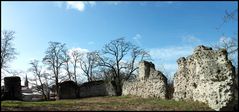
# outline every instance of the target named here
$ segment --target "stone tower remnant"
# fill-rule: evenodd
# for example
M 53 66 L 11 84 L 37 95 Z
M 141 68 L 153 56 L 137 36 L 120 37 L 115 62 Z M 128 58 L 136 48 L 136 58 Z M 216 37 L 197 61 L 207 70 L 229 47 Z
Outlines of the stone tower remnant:
M 216 51 L 211 48 L 207 47 L 201 45 L 195 48 L 193 54 L 187 57 L 186 58 L 182 57 L 177 60 L 178 65 L 178 69 L 175 75 L 174 80 L 174 92 L 173 96 L 175 100 L 191 100 L 203 102 L 209 105 L 212 109 L 219 110 L 227 110 L 232 108 L 234 102 L 235 84 L 234 77 L 235 79 L 235 70 L 231 62 L 227 57 L 227 51 L 224 49 Z
M 155 66 L 152 62 L 142 61 L 139 64 L 139 75 L 137 80 L 133 81 L 128 81 L 124 82 L 123 87 L 123 95 L 133 95 L 142 97 L 146 98 L 151 97 L 155 97 L 165 99 L 166 97 L 166 92 L 167 78 L 159 71 L 155 70 Z
M 20 77 L 16 76 L 11 76 L 13 77 L 5 77 L 4 80 L 4 89 L 3 98 L 1 99 L 6 100 L 22 100 L 21 87 L 21 81 Z

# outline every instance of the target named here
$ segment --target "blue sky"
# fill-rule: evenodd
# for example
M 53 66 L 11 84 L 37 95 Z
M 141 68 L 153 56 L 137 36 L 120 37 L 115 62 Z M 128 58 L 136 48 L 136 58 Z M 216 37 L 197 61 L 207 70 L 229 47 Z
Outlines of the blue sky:
M 163 65 L 168 73 L 172 75 L 176 72 L 177 66 L 176 60 L 181 57 L 190 55 L 195 47 L 200 44 L 209 45 L 218 43 L 222 37 L 222 31 L 227 35 L 223 38 L 229 38 L 233 36 L 233 32 L 238 32 L 238 21 L 230 22 L 227 24 L 218 32 L 215 28 L 219 26 L 223 21 L 222 19 L 225 13 L 225 10 L 232 10 L 238 8 L 238 2 L 2 2 L 1 7 L 1 29 L 12 30 L 16 32 L 14 43 L 18 53 L 17 57 L 18 58 L 11 63 L 13 69 L 26 71 L 30 67 L 29 63 L 30 59 L 37 59 L 41 61 L 48 46 L 48 41 L 56 41 L 65 43 L 69 49 L 76 48 L 86 49 L 90 51 L 95 50 L 100 50 L 104 44 L 112 40 L 120 37 L 124 37 L 128 40 L 144 49 L 148 50 L 153 58 L 157 67 Z

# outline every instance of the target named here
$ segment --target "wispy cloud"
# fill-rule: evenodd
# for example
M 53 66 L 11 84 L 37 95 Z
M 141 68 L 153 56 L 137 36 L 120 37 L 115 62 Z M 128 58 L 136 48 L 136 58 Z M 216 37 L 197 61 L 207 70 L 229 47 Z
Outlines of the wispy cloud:
M 81 53 L 85 53 L 90 51 L 88 49 L 80 48 L 73 48 L 68 50 L 70 54 L 74 51 L 79 51 Z
M 228 56 L 230 60 L 231 59 L 234 65 L 237 66 L 238 64 L 238 38 L 234 38 L 230 37 L 222 36 L 219 40 L 215 45 L 222 47 L 226 47 L 226 46 L 230 48 L 227 49 L 227 53 L 228 52 L 234 51 L 234 53 L 230 53 Z
M 127 4 L 131 3 L 138 4 L 143 6 L 148 4 L 149 3 L 153 3 L 151 2 L 129 2 L 123 1 L 125 2 L 119 1 L 107 1 L 103 2 L 89 1 L 70 1 L 62 2 L 60 1 L 58 2 L 59 1 L 53 3 L 58 7 L 61 7 L 66 6 L 66 9 L 73 9 L 77 10 L 81 12 L 85 11 L 87 5 L 89 5 L 93 7 L 94 6 L 97 4 L 102 4 L 100 3 L 111 5 Z M 165 3 L 170 4 L 175 3 L 171 1 L 167 1 L 169 2 L 156 2 L 159 3 Z
M 196 44 L 201 43 L 201 40 L 193 35 L 184 35 L 186 36 L 182 36 L 182 41 L 188 43 L 198 43 Z
M 141 40 L 142 36 L 139 34 L 136 34 L 133 38 L 134 42 L 138 45 L 141 46 L 140 38 Z
M 80 48 L 71 48 L 73 49 L 69 49 L 68 52 L 69 55 L 72 60 L 73 58 L 73 53 L 74 51 L 78 51 L 79 53 L 84 54 L 90 51 L 88 49 Z
M 186 56 L 192 53 L 193 49 L 193 47 L 191 46 L 175 46 L 177 47 L 172 47 L 160 48 L 156 48 L 150 49 L 150 53 L 153 58 L 158 59 L 162 59 L 166 61 L 175 60 L 176 60 L 181 57 L 184 56 Z
M 194 47 L 192 46 L 168 46 L 170 47 L 158 48 L 153 48 L 149 50 L 149 52 L 157 68 L 158 68 L 163 71 L 161 72 L 167 73 L 164 75 L 168 75 L 172 78 L 177 69 L 177 63 L 176 61 L 181 57 L 186 57 L 192 54 L 193 52 Z
M 54 1 L 53 4 L 59 8 L 61 8 L 63 6 L 64 2 L 60 1 Z
M 105 3 L 109 4 L 118 5 L 124 2 L 120 1 L 108 1 Z
M 220 36 L 219 43 L 221 44 L 225 43 L 229 43 L 229 42 L 234 40 L 230 37 L 222 36 L 221 38 Z
M 69 1 L 65 2 L 67 3 L 67 9 L 73 8 L 71 9 L 76 9 L 81 12 L 84 11 L 85 7 L 85 5 L 83 1 Z
M 165 73 L 171 75 L 169 74 L 174 74 L 175 73 L 178 66 L 177 63 L 164 63 L 157 65 L 157 69 Z
M 91 6 L 95 6 L 96 4 L 96 2 L 94 1 L 88 1 L 87 3 L 91 5 Z
M 65 7 L 66 5 L 66 9 L 73 9 L 77 10 L 81 12 L 85 11 L 86 6 L 88 5 L 92 6 L 92 7 L 96 5 L 96 2 L 94 1 L 68 1 L 64 2 L 60 1 L 56 1 L 58 2 L 53 2 L 55 6 L 60 7 L 58 8 Z
M 81 53 L 82 57 L 80 58 L 85 58 L 86 57 L 86 53 L 91 51 L 87 50 L 89 49 L 79 48 L 80 47 L 76 48 L 72 48 L 68 50 L 68 52 L 71 58 L 72 58 L 73 51 L 79 51 L 77 52 Z M 82 75 L 83 76 L 77 76 L 77 80 L 81 82 L 82 83 L 86 81 L 87 81 L 87 80 L 86 76 Z M 80 68 L 76 69 L 78 74 L 82 74 L 85 73 L 81 70 L 83 69 L 78 69 Z

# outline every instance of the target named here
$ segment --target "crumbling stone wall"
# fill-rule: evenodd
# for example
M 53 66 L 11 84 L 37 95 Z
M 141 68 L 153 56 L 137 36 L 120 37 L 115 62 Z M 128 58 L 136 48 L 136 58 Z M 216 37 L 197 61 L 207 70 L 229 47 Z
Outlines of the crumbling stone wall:
M 80 85 L 79 92 L 79 97 L 87 97 L 102 96 L 115 96 L 116 94 L 115 90 L 112 84 L 112 82 L 106 82 L 102 80 L 98 81 L 94 81 L 83 83 L 84 84 Z
M 175 75 L 174 80 L 174 92 L 173 96 L 175 100 L 189 100 L 200 101 L 206 103 L 213 109 L 217 110 L 232 109 L 234 98 L 234 90 L 235 84 L 234 80 L 235 76 L 235 71 L 231 61 L 228 60 L 227 55 L 227 50 L 220 50 L 216 51 L 204 46 L 199 46 L 195 48 L 195 49 L 192 55 L 191 55 L 186 58 L 182 57 L 177 60 L 178 65 L 178 69 Z
M 122 94 L 125 95 L 133 95 L 145 98 L 151 97 L 155 97 L 165 99 L 166 97 L 166 92 L 167 78 L 159 71 L 155 70 L 155 67 L 153 63 L 152 62 L 142 61 L 139 64 L 139 75 L 137 80 L 129 82 L 129 81 L 124 82 L 123 86 L 123 90 Z
M 65 81 L 61 83 L 60 82 L 59 94 L 59 98 L 62 99 L 70 99 L 77 98 L 78 92 L 78 87 L 76 83 L 72 81 Z
M 4 80 L 4 92 L 2 98 L 4 100 L 22 100 L 21 85 L 21 81 L 20 77 L 16 76 L 11 76 L 13 77 L 5 77 Z

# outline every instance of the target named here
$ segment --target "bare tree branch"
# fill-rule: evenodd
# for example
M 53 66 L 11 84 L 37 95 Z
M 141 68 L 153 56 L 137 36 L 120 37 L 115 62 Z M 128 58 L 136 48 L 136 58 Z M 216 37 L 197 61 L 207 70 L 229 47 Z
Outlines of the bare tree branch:
M 31 67 L 32 66 L 29 70 L 30 71 L 33 73 L 36 78 L 35 82 L 36 80 L 36 84 L 38 87 L 37 82 L 37 78 L 40 83 L 40 87 L 39 85 L 41 91 L 43 95 L 45 100 L 47 100 L 48 99 L 46 91 L 44 88 L 44 85 L 42 79 L 43 78 L 45 77 L 46 79 L 45 73 L 42 73 L 42 68 L 39 64 L 39 61 L 37 60 L 32 60 L 30 63 Z
M 7 70 L 9 62 L 16 58 L 15 54 L 16 56 L 17 54 L 15 48 L 13 46 L 13 41 L 15 37 L 14 35 L 15 33 L 14 31 L 10 31 L 4 30 L 5 31 L 1 31 L 1 70 Z
M 64 51 L 66 51 L 65 46 L 65 44 L 62 44 L 58 42 L 49 42 L 49 46 L 46 52 L 46 56 L 43 59 L 43 63 L 47 64 L 48 65 L 50 70 L 52 70 L 53 73 L 55 78 L 56 90 L 57 96 L 59 96 L 59 76 L 61 68 L 65 61 L 64 60 Z

